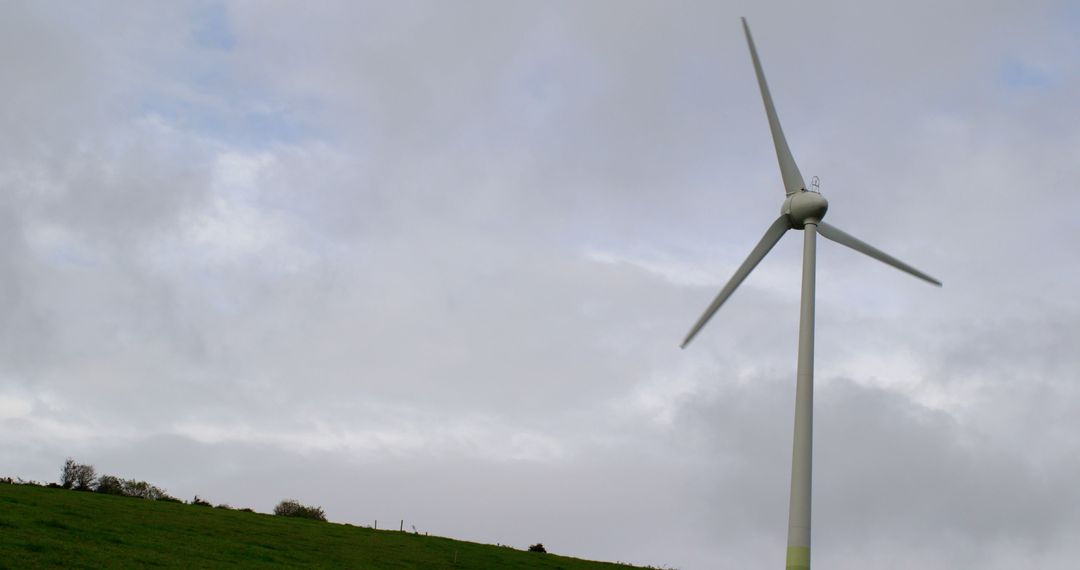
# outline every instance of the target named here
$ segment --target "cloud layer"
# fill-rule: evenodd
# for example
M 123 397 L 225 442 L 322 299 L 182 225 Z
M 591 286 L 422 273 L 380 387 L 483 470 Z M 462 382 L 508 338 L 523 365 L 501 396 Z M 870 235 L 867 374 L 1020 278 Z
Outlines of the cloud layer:
M 814 560 L 829 568 L 1069 568 L 1079 552 L 1069 539 L 1080 529 L 1073 482 L 1080 465 L 1076 338 L 1080 338 L 1078 205 L 1080 12 L 1067 3 L 907 4 L 903 6 L 595 3 L 318 3 L 200 1 L 167 7 L 129 3 L 8 5 L 0 28 L 0 421 L 5 474 L 52 481 L 66 456 L 189 495 L 267 510 L 285 496 L 323 505 L 332 520 L 362 524 L 403 519 L 435 534 L 522 546 L 538 541 L 562 554 L 693 569 L 778 566 L 785 540 L 801 234 L 787 236 L 687 351 L 677 343 L 774 217 L 783 195 L 738 16 L 749 17 L 793 152 L 805 176 L 821 176 L 830 222 L 943 279 L 940 291 L 828 241 L 819 248 Z

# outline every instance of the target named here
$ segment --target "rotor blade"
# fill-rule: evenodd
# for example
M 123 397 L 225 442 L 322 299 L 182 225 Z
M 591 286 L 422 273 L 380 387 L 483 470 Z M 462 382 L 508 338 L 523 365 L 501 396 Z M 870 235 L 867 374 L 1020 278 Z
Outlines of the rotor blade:
M 817 228 L 819 234 L 833 241 L 860 252 L 940 287 L 942 283 L 938 280 L 889 255 L 833 226 L 820 221 Z
M 746 259 L 739 267 L 693 327 L 679 347 L 684 349 L 689 343 L 733 292 L 776 244 L 790 227 L 788 219 L 782 215 L 771 225 Z
M 759 58 L 746 19 L 742 17 L 742 22 L 747 40 L 768 120 L 785 188 L 786 194 L 789 195 L 805 189 L 806 185 L 794 160 L 785 138 L 773 103 Z

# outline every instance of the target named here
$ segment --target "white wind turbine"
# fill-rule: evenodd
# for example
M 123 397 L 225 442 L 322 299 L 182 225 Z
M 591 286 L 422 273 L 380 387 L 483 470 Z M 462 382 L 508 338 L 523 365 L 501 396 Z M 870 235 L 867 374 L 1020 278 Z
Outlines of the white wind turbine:
M 797 369 L 796 400 L 786 566 L 788 570 L 810 569 L 813 379 L 816 235 L 820 233 L 824 237 L 863 253 L 940 287 L 941 282 L 833 226 L 822 221 L 829 204 L 818 192 L 808 190 L 785 140 L 747 23 L 744 17 L 742 21 L 771 132 L 786 193 L 781 213 L 693 327 L 681 345 L 684 349 L 720 307 L 789 229 L 804 230 L 801 301 Z

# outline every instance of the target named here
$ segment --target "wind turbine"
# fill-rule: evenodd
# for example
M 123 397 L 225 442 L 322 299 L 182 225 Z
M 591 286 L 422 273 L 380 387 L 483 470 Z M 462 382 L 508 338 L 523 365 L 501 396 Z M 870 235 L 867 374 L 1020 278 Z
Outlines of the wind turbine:
M 804 230 L 804 237 L 794 432 L 786 568 L 790 570 L 808 570 L 810 566 L 813 385 L 816 240 L 818 234 L 940 287 L 942 282 L 823 221 L 829 203 L 816 191 L 808 190 L 785 139 L 747 22 L 743 17 L 742 22 L 769 124 L 786 193 L 781 213 L 689 332 L 680 347 L 685 348 L 709 320 L 788 230 Z

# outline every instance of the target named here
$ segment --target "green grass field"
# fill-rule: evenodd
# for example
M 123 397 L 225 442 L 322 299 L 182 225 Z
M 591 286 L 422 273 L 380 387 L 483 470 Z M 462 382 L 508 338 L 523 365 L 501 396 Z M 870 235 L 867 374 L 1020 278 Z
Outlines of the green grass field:
M 633 566 L 587 561 L 554 555 L 406 533 L 208 507 L 24 485 L 0 484 L 0 568 L 118 568 L 301 567 L 379 569 L 529 569 L 614 570 Z

